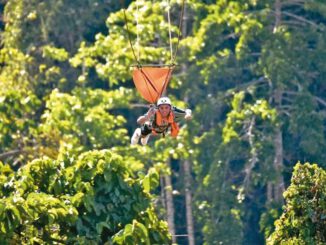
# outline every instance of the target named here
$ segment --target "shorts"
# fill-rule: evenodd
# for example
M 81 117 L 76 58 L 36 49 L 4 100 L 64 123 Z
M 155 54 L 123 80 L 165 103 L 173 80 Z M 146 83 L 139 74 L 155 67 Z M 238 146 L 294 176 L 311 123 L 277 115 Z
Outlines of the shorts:
M 145 137 L 146 136 L 152 133 L 153 133 L 153 129 L 152 125 L 148 124 L 143 124 L 141 127 L 141 136 Z M 165 135 L 168 129 L 163 130 L 165 131 L 159 132 L 155 131 L 154 135 L 155 134 L 162 134 L 164 138 L 165 136 Z
M 152 133 L 152 129 L 151 125 L 147 124 L 145 124 L 141 126 L 141 134 L 142 136 L 146 136 Z

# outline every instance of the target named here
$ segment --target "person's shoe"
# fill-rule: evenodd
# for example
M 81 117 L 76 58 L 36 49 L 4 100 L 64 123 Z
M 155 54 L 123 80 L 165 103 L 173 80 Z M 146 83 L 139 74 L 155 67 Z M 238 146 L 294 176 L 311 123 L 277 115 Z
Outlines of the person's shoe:
M 131 139 L 131 145 L 134 145 L 138 144 L 140 136 L 141 136 L 141 130 L 142 129 L 138 128 L 134 131 L 134 133 Z
M 150 135 L 149 133 L 147 136 L 143 137 L 141 137 L 141 141 L 140 139 L 142 145 L 147 145 Z

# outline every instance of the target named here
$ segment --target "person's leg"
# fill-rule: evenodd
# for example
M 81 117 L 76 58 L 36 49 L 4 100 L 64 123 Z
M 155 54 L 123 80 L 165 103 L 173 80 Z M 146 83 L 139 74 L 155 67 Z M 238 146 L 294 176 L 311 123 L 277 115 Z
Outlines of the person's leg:
M 148 124 L 144 124 L 141 129 L 141 140 L 140 140 L 142 144 L 142 145 L 146 145 L 152 132 L 152 129 L 150 125 Z
M 151 135 L 151 134 L 146 135 L 148 136 L 142 136 L 140 140 L 142 145 L 147 145 L 147 143 Z
M 141 128 L 137 128 L 134 132 L 134 133 L 131 139 L 131 145 L 135 145 L 138 144 L 139 140 L 139 139 L 141 136 Z

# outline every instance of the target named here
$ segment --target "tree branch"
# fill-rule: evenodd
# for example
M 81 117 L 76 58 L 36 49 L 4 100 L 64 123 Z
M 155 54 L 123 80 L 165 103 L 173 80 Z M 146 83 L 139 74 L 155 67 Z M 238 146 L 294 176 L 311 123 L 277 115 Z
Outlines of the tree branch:
M 10 151 L 3 153 L 0 154 L 0 159 L 2 159 L 2 160 L 7 158 L 11 156 L 17 155 L 18 154 L 23 153 L 23 150 L 13 150 L 11 151 Z
M 311 25 L 315 27 L 316 28 L 318 28 L 318 25 L 315 23 L 302 17 L 291 13 L 286 11 L 282 11 L 282 15 L 283 13 L 284 15 L 292 17 L 303 22 Z
M 285 1 L 281 3 L 283 7 L 284 6 L 299 6 L 303 7 L 303 6 L 305 2 L 306 1 L 302 1 L 298 0 L 299 1 Z
M 296 28 L 300 28 L 306 25 L 305 24 L 305 23 L 302 22 L 297 20 L 283 20 L 282 23 L 292 27 L 293 28 L 298 27 Z
M 130 108 L 147 108 L 151 107 L 147 104 L 144 104 L 137 103 L 129 105 L 132 107 Z
M 228 90 L 225 94 L 225 97 L 227 97 L 231 95 L 233 95 L 234 92 L 236 92 L 244 90 L 251 86 L 256 85 L 261 83 L 262 84 L 266 82 L 267 82 L 266 78 L 262 76 L 262 77 L 259 78 L 255 80 L 253 80 L 247 83 L 242 84 L 233 89 Z
M 274 31 L 274 33 L 276 29 L 280 26 L 281 20 L 281 11 L 282 5 L 281 7 L 281 2 L 280 0 L 276 0 L 275 3 L 275 12 L 274 10 L 275 16 L 275 20 Z
M 326 101 L 316 96 L 314 96 L 315 100 L 321 104 L 326 107 Z
M 250 122 L 247 134 L 249 142 L 250 148 L 250 153 L 251 157 L 249 160 L 249 166 L 246 166 L 245 169 L 245 175 L 246 173 L 244 180 L 244 190 L 246 194 L 248 188 L 251 175 L 251 173 L 253 169 L 258 161 L 258 155 L 256 147 L 254 145 L 254 139 L 253 128 L 255 124 L 255 117 L 253 117 Z
M 317 102 L 326 107 L 326 101 L 321 98 L 316 96 L 312 96 Z M 295 95 L 301 95 L 302 93 L 294 91 L 283 91 L 284 94 Z

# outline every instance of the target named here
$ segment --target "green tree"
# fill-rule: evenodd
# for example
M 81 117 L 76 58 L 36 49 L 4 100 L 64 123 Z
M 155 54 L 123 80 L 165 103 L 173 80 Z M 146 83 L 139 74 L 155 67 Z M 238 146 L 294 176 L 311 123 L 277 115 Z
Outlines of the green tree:
M 47 95 L 55 87 L 68 91 L 78 84 L 77 78 L 80 71 L 71 67 L 68 61 L 69 57 L 75 54 L 81 42 L 93 42 L 96 32 L 106 32 L 105 21 L 109 13 L 116 10 L 120 5 L 119 1 L 114 2 L 105 0 L 92 1 L 86 0 L 79 1 L 77 5 L 74 1 L 42 1 L 10 0 L 6 3 L 4 16 L 6 20 L 5 32 L 3 33 L 4 47 L 4 51 L 10 56 L 12 49 L 16 49 L 28 56 L 32 59 L 31 63 L 26 64 L 25 70 L 29 76 L 29 82 L 33 87 L 35 93 L 40 97 Z M 4 62 L 10 61 L 10 57 L 4 61 Z
M 31 62 L 31 58 L 16 49 L 12 49 L 8 54 L 5 50 L 1 50 L 1 62 L 7 64 L 1 69 L 0 76 L 0 96 L 1 100 L 0 109 L 0 149 L 2 153 L 0 155 L 0 160 L 4 161 L 6 160 L 10 161 L 14 165 L 18 165 L 24 162 L 24 159 L 28 160 L 32 154 L 33 150 L 33 134 L 35 134 L 38 120 L 35 119 L 39 117 L 39 109 L 41 105 L 41 101 L 34 93 L 29 84 L 29 76 L 26 70 L 26 64 Z
M 280 1 L 219 1 L 215 3 L 201 4 L 193 0 L 194 21 L 193 34 L 182 42 L 188 62 L 189 72 L 185 76 L 181 91 L 185 91 L 191 104 L 196 105 L 195 124 L 198 128 L 191 131 L 198 152 L 195 170 L 198 183 L 198 207 L 207 207 L 207 213 L 216 213 L 215 207 L 223 203 L 223 198 L 216 199 L 211 195 L 212 189 L 207 187 L 205 180 L 218 184 L 220 175 L 213 174 L 219 159 L 227 171 L 226 178 L 216 190 L 231 188 L 236 189 L 243 204 L 239 206 L 236 192 L 227 193 L 233 201 L 226 206 L 226 212 L 236 206 L 247 211 L 240 213 L 243 223 L 243 243 L 261 243 L 263 238 L 258 233 L 258 221 L 264 209 L 277 211 L 283 202 L 282 192 L 293 163 L 300 159 L 311 159 L 322 162 L 324 151 L 325 138 L 323 134 L 324 110 L 325 100 L 319 89 L 324 92 L 323 78 L 324 70 L 325 27 L 324 8 L 325 4 L 318 1 L 297 4 L 291 1 L 284 3 Z M 228 233 L 219 234 L 218 230 L 203 231 L 204 240 L 209 238 L 210 243 L 218 240 Z M 243 101 L 238 107 L 233 105 L 239 94 L 244 93 Z M 233 139 L 228 144 L 229 151 L 221 151 L 229 136 Z M 264 111 L 273 114 L 273 124 L 270 118 L 263 117 Z M 318 144 L 314 144 L 314 138 L 318 139 Z M 235 226 L 231 231 L 237 230 L 239 226 Z M 256 108 L 259 112 L 259 116 L 254 112 Z M 224 139 L 218 136 L 223 132 Z M 220 222 L 228 222 L 227 218 Z M 207 223 L 207 227 L 211 227 L 211 223 Z
M 94 40 L 94 32 L 106 32 L 105 21 L 108 13 L 117 9 L 121 4 L 108 1 L 80 1 L 77 5 L 71 1 L 36 1 L 10 0 L 0 5 L 5 6 L 3 17 L 5 21 L 5 29 L 2 35 L 0 86 L 1 107 L 0 112 L 0 135 L 1 139 L 0 148 L 1 152 L 0 159 L 17 166 L 37 157 L 42 143 L 38 131 L 38 126 L 41 122 L 41 117 L 45 108 L 46 101 L 53 88 L 68 91 L 81 84 L 77 81 L 80 71 L 71 67 L 68 61 L 69 57 L 76 52 L 81 41 L 90 42 Z M 93 86 L 97 86 L 94 81 Z
M 275 223 L 276 229 L 267 241 L 267 244 L 324 244 L 326 241 L 326 192 L 325 188 L 326 184 L 326 171 L 315 164 L 311 164 L 307 163 L 303 164 L 298 163 L 294 169 L 290 185 L 284 194 L 286 204 L 282 215 Z
M 32 161 L 20 169 L 17 173 L 13 173 L 8 166 L 1 164 L 1 171 L 0 234 L 2 241 L 9 244 L 14 243 L 51 243 L 55 242 L 64 243 L 100 243 L 111 242 L 115 244 L 151 244 L 156 243 L 160 244 L 170 242 L 166 223 L 158 219 L 155 214 L 151 202 L 150 190 L 155 188 L 158 183 L 158 174 L 153 168 L 146 174 L 138 176 L 128 167 L 128 163 L 122 162 L 122 157 L 107 150 L 82 153 L 77 159 L 68 155 L 56 160 L 45 158 Z
M 70 152 L 70 154 L 78 154 L 86 150 L 97 149 L 107 149 L 116 146 L 128 144 L 129 138 L 127 135 L 127 131 L 124 127 L 126 122 L 125 118 L 113 111 L 123 108 L 128 108 L 128 102 L 131 95 L 130 90 L 121 88 L 116 90 L 106 91 L 99 89 L 75 89 L 71 94 L 61 93 L 57 90 L 53 90 L 47 102 L 46 110 L 42 116 L 43 121 L 39 128 L 40 139 L 43 143 L 39 142 L 39 147 L 48 155 L 55 157 L 60 152 Z
M 128 133 L 136 127 L 135 119 L 142 111 L 133 106 L 133 102 L 139 101 L 139 97 L 128 89 L 132 86 L 129 66 L 135 62 L 128 40 L 128 30 L 138 58 L 144 63 L 169 63 L 169 28 L 166 16 L 169 2 L 171 6 L 173 45 L 176 41 L 180 1 L 135 1 L 130 4 L 126 12 L 129 23 L 124 21 L 124 14 L 117 1 L 81 1 L 78 6 L 72 1 L 28 1 L 8 0 L 5 12 L 6 25 L 1 53 L 0 94 L 0 139 L 1 160 L 17 165 L 44 155 L 60 159 L 67 155 L 76 159 L 83 151 L 110 148 L 112 153 L 119 154 L 130 169 L 138 170 L 154 165 L 157 170 L 171 175 L 173 187 L 180 194 L 174 196 L 175 210 L 184 210 L 183 173 L 179 170 L 184 160 L 193 162 L 193 176 L 196 181 L 191 187 L 194 192 L 196 239 L 198 243 L 214 244 L 220 242 L 235 244 L 262 244 L 264 237 L 269 237 L 274 228 L 274 220 L 278 217 L 283 201 L 282 193 L 289 181 L 293 165 L 297 160 L 324 163 L 326 138 L 323 133 L 325 126 L 326 89 L 325 84 L 325 3 L 316 0 L 306 1 L 259 1 L 249 0 L 187 1 L 187 13 L 182 30 L 185 37 L 180 43 L 179 55 L 176 61 L 181 67 L 177 66 L 168 91 L 173 100 L 182 99 L 194 110 L 194 118 L 185 128 L 177 139 L 150 140 L 149 147 L 128 147 Z M 120 243 L 135 230 L 143 230 L 136 220 L 128 223 L 128 228 L 115 236 Z M 185 233 L 183 212 L 175 212 L 176 234 Z M 14 174 L 7 169 L 2 177 L 4 181 Z M 166 162 L 171 162 L 171 170 L 165 167 Z M 161 209 L 160 217 L 165 217 L 165 211 Z M 183 244 L 182 238 L 178 237 L 177 242 Z M 183 107 L 184 103 L 177 101 L 177 105 Z
M 142 64 L 169 64 L 171 58 L 169 49 L 165 48 L 169 45 L 169 25 L 165 16 L 169 7 L 173 13 L 179 10 L 178 4 L 173 1 L 168 6 L 167 2 L 155 1 L 134 1 L 129 6 L 125 13 L 126 13 L 127 22 L 126 23 L 123 9 L 110 15 L 106 22 L 109 33 L 105 35 L 101 33 L 97 34 L 95 43 L 88 46 L 84 43 L 81 44 L 79 51 L 71 60 L 72 65 L 76 67 L 83 67 L 85 72 L 80 79 L 89 81 L 90 71 L 94 69 L 99 77 L 104 80 L 108 81 L 110 85 L 114 85 L 120 82 L 130 79 L 130 65 L 136 64 L 136 58 Z M 178 28 L 173 23 L 177 24 L 178 19 L 173 19 L 171 27 L 171 31 L 173 35 L 172 43 L 176 44 L 177 40 Z M 129 43 L 129 36 L 135 52 L 134 54 Z

